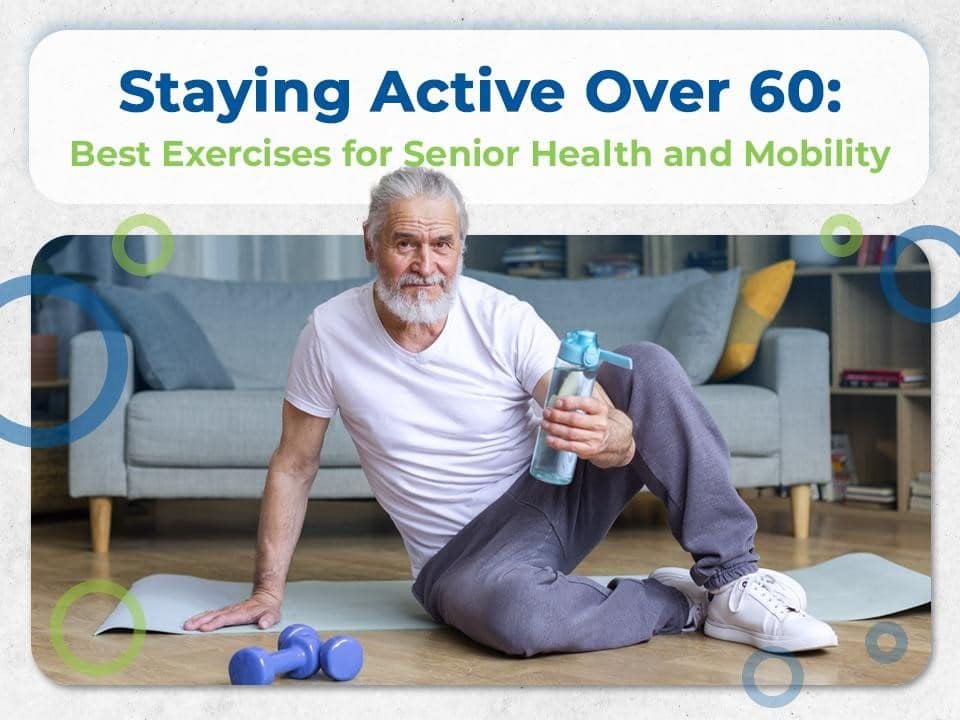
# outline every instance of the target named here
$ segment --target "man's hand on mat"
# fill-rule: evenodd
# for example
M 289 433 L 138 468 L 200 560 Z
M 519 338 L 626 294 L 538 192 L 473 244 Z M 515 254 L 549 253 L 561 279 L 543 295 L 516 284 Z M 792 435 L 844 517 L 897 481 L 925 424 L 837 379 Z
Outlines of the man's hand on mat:
M 281 603 L 279 599 L 264 591 L 255 591 L 248 600 L 216 610 L 206 611 L 195 616 L 186 621 L 183 626 L 184 630 L 196 630 L 204 632 L 208 632 L 227 626 L 250 624 L 257 624 L 262 630 L 277 624 L 280 620 L 281 614 Z
M 552 448 L 562 451 L 570 451 L 600 467 L 620 467 L 630 462 L 635 452 L 635 447 L 632 435 L 632 423 L 628 416 L 597 397 L 564 396 L 557 399 L 553 407 L 544 408 L 542 426 L 547 433 L 547 444 Z

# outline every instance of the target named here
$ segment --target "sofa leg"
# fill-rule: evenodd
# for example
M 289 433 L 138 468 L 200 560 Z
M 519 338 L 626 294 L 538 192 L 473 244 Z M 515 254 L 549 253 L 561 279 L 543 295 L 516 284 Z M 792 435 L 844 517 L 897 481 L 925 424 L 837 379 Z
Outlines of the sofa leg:
M 805 484 L 791 486 L 791 504 L 793 528 L 793 534 L 795 539 L 805 539 L 809 537 L 809 526 L 811 506 L 811 489 L 809 485 Z
M 109 549 L 112 503 L 111 497 L 91 497 L 89 503 L 92 549 L 94 553 L 106 553 Z

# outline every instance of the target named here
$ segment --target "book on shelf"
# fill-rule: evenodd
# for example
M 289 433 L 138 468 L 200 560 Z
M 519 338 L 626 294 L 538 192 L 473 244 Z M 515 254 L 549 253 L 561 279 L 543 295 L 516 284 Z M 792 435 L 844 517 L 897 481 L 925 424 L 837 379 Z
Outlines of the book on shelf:
M 921 386 L 929 383 L 929 373 L 925 368 L 909 367 L 901 368 L 891 367 L 883 368 L 846 368 L 841 371 L 840 386 L 845 387 L 912 387 Z
M 877 485 L 857 484 L 847 486 L 847 497 L 851 498 L 884 501 L 891 499 L 895 500 L 896 492 L 894 487 L 885 485 Z
M 928 512 L 931 510 L 932 496 L 931 473 L 928 471 L 920 471 L 917 476 L 910 484 L 910 496 L 908 506 L 909 510 L 914 511 Z
M 930 497 L 932 492 L 931 486 L 928 484 L 921 484 L 916 481 L 911 481 L 910 488 L 911 496 Z
M 857 254 L 856 261 L 856 265 L 861 267 L 865 266 L 882 264 L 884 256 L 896 236 L 890 235 L 879 236 L 863 235 Z
M 876 485 L 864 485 L 851 485 L 846 488 L 845 504 L 852 506 L 862 507 L 885 508 L 896 506 L 896 491 L 892 486 Z

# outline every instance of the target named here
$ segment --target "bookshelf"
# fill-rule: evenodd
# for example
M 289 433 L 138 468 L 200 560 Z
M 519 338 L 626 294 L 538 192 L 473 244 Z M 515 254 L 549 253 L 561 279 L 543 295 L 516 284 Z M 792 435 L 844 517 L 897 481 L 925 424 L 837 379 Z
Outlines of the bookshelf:
M 850 437 L 859 481 L 874 485 L 886 485 L 896 488 L 896 511 L 907 513 L 911 483 L 921 471 L 931 470 L 931 387 L 879 388 L 849 388 L 838 385 L 842 369 L 850 367 L 916 366 L 931 368 L 931 326 L 906 319 L 889 305 L 880 285 L 879 265 L 856 266 L 853 256 L 833 266 L 798 266 L 792 287 L 774 326 L 810 326 L 830 334 L 831 423 L 833 432 L 846 432 Z M 896 269 L 897 285 L 902 295 L 913 304 L 929 307 L 931 299 L 931 271 L 920 249 L 914 246 L 904 253 Z M 760 242 L 759 238 L 739 241 L 743 244 Z M 777 259 L 789 258 L 789 250 Z
M 829 266 L 798 265 L 791 290 L 773 326 L 808 327 L 824 331 L 830 338 L 831 430 L 850 434 L 859 481 L 896 487 L 898 512 L 907 512 L 910 482 L 921 472 L 931 470 L 931 387 L 897 388 L 848 388 L 839 386 L 840 372 L 846 367 L 903 366 L 931 367 L 930 326 L 908 320 L 892 309 L 881 290 L 879 265 L 858 266 L 854 255 Z M 789 236 L 751 235 L 719 236 L 634 236 L 565 236 L 566 278 L 584 278 L 584 264 L 596 254 L 633 253 L 642 257 L 644 275 L 658 275 L 685 269 L 689 254 L 720 251 L 726 256 L 725 268 L 740 266 L 745 274 L 791 256 Z M 921 250 L 915 245 L 902 254 L 896 269 L 897 286 L 908 301 L 920 306 L 930 307 L 931 281 L 929 267 Z M 467 267 L 502 272 L 501 256 L 513 239 L 529 239 L 491 236 L 470 239 Z

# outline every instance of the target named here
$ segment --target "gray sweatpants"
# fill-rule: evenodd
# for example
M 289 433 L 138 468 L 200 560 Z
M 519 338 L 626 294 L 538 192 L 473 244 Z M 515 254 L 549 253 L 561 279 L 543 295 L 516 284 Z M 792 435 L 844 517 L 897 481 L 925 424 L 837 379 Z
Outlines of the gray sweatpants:
M 654 580 L 615 579 L 606 587 L 586 577 L 568 575 L 601 540 L 632 497 L 645 485 L 665 504 L 671 533 L 696 562 L 690 573 L 697 583 L 712 589 L 757 569 L 754 541 L 756 518 L 732 487 L 728 447 L 674 357 L 658 345 L 643 342 L 616 350 L 633 358 L 634 371 L 603 365 L 597 378 L 616 407 L 632 417 L 637 451 L 630 465 L 604 470 L 580 459 L 572 483 L 563 487 L 544 483 L 525 473 L 507 492 L 478 515 L 424 565 L 413 586 L 413 594 L 430 615 L 483 644 L 511 655 L 529 656 L 549 652 L 577 652 L 619 647 L 647 641 L 655 634 L 679 632 L 687 618 L 688 604 L 681 593 Z M 643 548 L 637 547 L 638 566 Z

